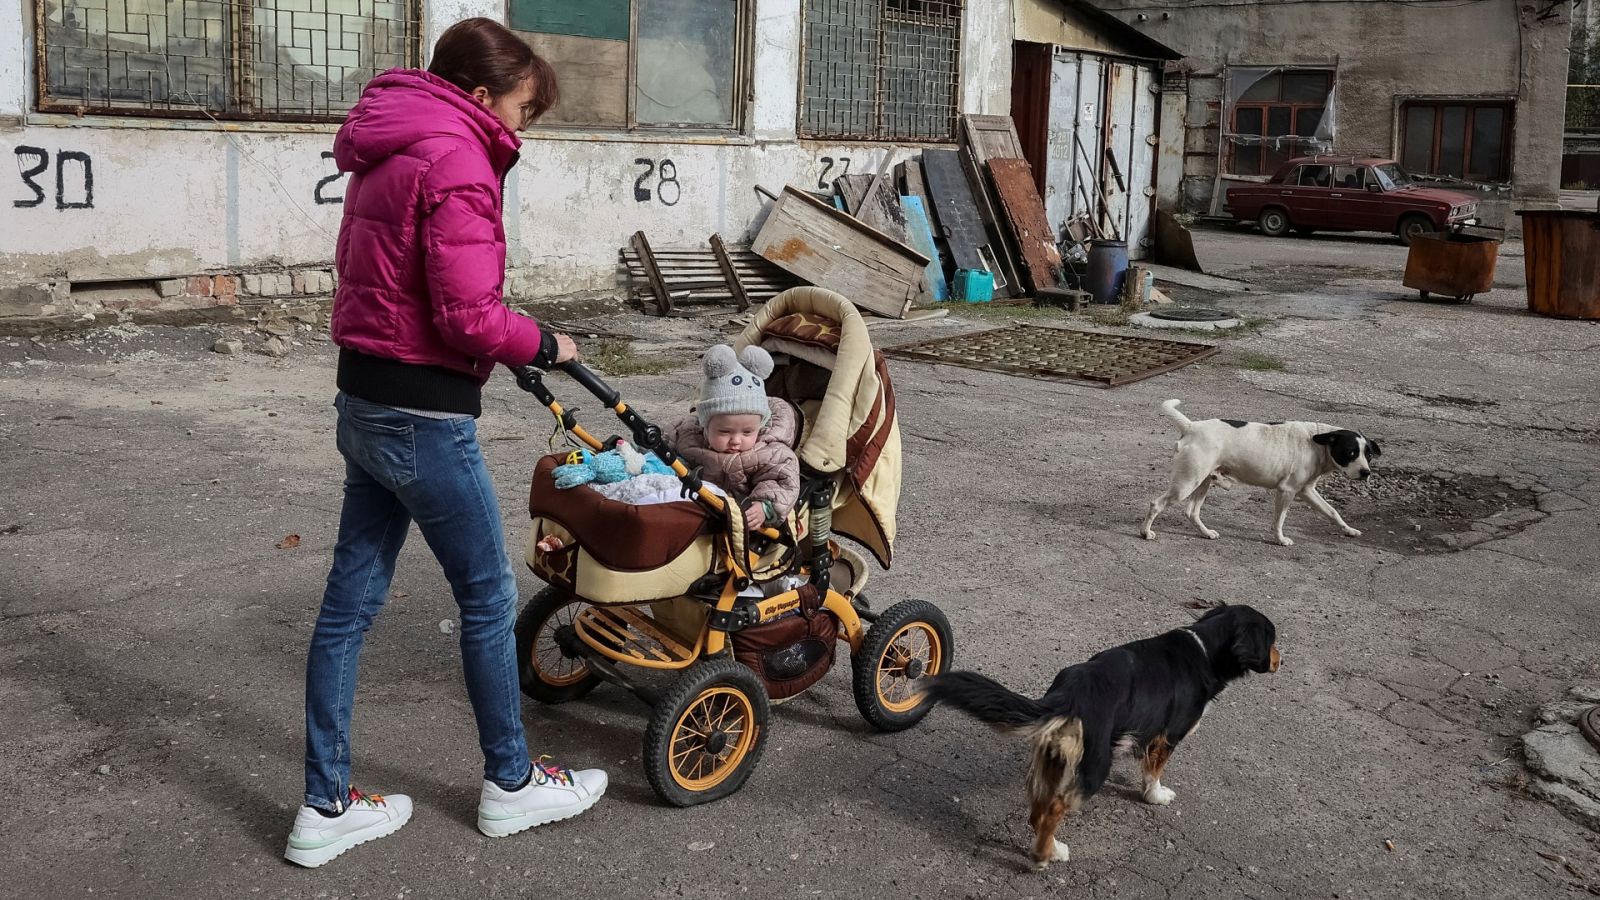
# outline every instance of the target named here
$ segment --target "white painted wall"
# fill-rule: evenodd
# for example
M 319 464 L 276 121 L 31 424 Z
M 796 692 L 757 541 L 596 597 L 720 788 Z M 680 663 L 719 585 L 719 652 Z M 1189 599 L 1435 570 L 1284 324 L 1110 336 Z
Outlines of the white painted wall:
M 0 178 L 0 292 L 21 283 L 153 278 L 263 266 L 316 264 L 330 259 L 341 208 L 336 200 L 345 181 L 322 154 L 331 150 L 334 128 L 31 114 L 31 55 L 20 38 L 32 32 L 26 0 L 0 2 L 0 155 L 14 155 L 20 146 L 46 150 L 49 166 L 33 179 L 46 196 L 35 206 L 36 193 L 5 164 Z M 704 141 L 629 139 L 578 140 L 544 136 L 526 141 L 520 166 L 508 180 L 508 230 L 512 238 L 510 290 L 524 297 L 615 287 L 617 251 L 635 230 L 645 229 L 655 246 L 704 242 L 713 231 L 740 241 L 762 206 L 754 184 L 776 190 L 788 181 L 814 188 L 845 172 L 875 172 L 890 151 L 903 160 L 916 149 L 875 144 L 825 144 L 796 140 L 801 0 L 759 0 L 756 6 L 755 76 L 750 135 Z M 971 0 L 966 13 L 962 67 L 963 112 L 1008 112 L 1013 21 L 1010 0 Z M 469 15 L 503 16 L 502 0 L 432 0 L 426 4 L 425 43 L 430 44 L 449 23 Z M 93 178 L 93 208 L 73 208 L 85 200 L 82 165 L 61 152 L 87 155 Z M 15 155 L 19 169 L 33 166 L 36 155 Z
M 21 0 L 0 5 L 0 117 L 17 116 L 22 115 L 30 81 L 26 76 L 27 61 L 32 57 L 28 49 L 31 44 L 31 28 L 24 25 L 31 22 L 31 8 Z

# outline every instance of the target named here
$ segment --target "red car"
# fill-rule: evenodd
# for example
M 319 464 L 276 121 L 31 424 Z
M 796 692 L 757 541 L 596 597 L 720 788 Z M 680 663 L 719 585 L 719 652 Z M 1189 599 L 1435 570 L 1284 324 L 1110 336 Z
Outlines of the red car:
M 1236 185 L 1226 195 L 1223 211 L 1241 221 L 1255 220 L 1264 234 L 1276 237 L 1293 230 L 1304 235 L 1317 231 L 1373 231 L 1393 233 L 1407 246 L 1416 235 L 1477 224 L 1478 199 L 1465 192 L 1418 186 L 1393 159 L 1317 156 L 1290 159 L 1265 183 Z

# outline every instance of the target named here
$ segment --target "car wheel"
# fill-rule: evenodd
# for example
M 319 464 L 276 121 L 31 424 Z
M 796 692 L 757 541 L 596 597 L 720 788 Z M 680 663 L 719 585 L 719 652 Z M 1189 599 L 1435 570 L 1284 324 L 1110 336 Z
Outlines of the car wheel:
M 1291 227 L 1287 213 L 1284 209 L 1274 207 L 1263 210 L 1258 218 L 1258 225 L 1262 233 L 1270 237 L 1280 237 L 1288 233 Z
M 1418 214 L 1404 216 L 1400 221 L 1397 233 L 1400 241 L 1404 245 L 1408 246 L 1419 236 L 1431 233 L 1435 230 L 1432 222 L 1428 217 Z

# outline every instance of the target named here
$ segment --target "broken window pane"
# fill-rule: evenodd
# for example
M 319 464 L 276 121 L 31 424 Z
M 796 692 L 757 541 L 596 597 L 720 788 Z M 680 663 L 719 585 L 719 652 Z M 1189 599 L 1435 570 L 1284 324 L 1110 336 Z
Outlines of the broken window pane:
M 1249 135 L 1263 135 L 1264 109 L 1257 107 L 1247 107 L 1236 110 L 1234 133 Z
M 637 0 L 637 46 L 636 119 L 642 125 L 704 125 L 728 127 L 733 124 L 734 65 L 737 17 L 734 0 Z

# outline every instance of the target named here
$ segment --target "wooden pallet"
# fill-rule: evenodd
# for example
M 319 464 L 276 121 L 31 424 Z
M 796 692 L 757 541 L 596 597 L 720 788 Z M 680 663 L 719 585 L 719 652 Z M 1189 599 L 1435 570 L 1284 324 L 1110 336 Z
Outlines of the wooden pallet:
M 640 231 L 619 254 L 619 262 L 627 275 L 631 295 L 652 300 L 659 314 L 670 314 L 675 306 L 705 304 L 733 305 L 743 311 L 752 303 L 764 302 L 783 291 L 806 283 L 747 249 L 727 246 L 719 235 L 712 235 L 706 249 L 679 247 L 653 249 Z

